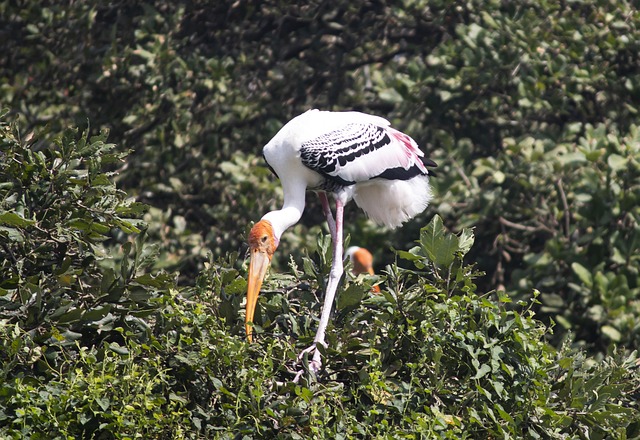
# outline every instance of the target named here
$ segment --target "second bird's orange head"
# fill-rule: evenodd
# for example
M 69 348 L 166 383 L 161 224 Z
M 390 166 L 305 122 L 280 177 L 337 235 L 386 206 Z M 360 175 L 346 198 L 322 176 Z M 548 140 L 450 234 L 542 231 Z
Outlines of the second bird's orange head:
M 373 267 L 373 256 L 367 249 L 355 246 L 351 246 L 347 251 L 347 254 L 351 260 L 353 267 L 353 271 L 354 275 L 365 274 L 375 275 Z M 372 287 L 372 291 L 378 293 L 380 292 L 380 287 L 376 285 Z
M 273 255 L 278 245 L 278 238 L 275 236 L 272 224 L 267 220 L 261 220 L 254 225 L 249 234 L 248 240 L 250 255 L 250 261 L 247 292 L 245 325 L 247 337 L 250 343 L 252 340 L 253 322 L 254 314 L 260 290 L 267 270 L 270 264 Z

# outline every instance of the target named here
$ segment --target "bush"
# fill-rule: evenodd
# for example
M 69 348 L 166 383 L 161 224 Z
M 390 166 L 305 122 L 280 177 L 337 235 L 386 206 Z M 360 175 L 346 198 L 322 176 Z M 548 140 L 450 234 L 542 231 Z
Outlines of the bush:
M 124 335 L 125 345 L 105 342 L 97 347 L 76 346 L 65 352 L 68 357 L 54 366 L 47 363 L 44 354 L 46 347 L 35 342 L 30 335 L 19 328 L 0 320 L 0 334 L 4 343 L 3 368 L 20 365 L 24 368 L 35 363 L 37 358 L 46 365 L 38 374 L 14 373 L 3 379 L 0 404 L 0 434 L 5 438 L 53 439 L 58 438 L 116 438 L 125 439 L 142 438 L 175 439 L 187 438 L 191 415 L 186 406 L 187 402 L 176 386 L 176 377 L 163 361 L 167 349 L 155 343 L 150 345 L 136 343 L 132 335 Z
M 100 410 L 91 399 L 101 394 L 99 389 L 91 396 L 82 394 L 102 377 L 101 387 L 113 386 L 115 381 L 104 378 L 127 373 L 132 379 L 163 382 L 164 370 L 137 370 L 132 356 L 123 361 L 112 353 L 120 345 L 138 348 L 150 337 L 152 320 L 160 305 L 157 300 L 167 293 L 173 278 L 164 273 L 150 274 L 143 270 L 155 257 L 155 248 L 144 244 L 143 224 L 137 219 L 145 210 L 144 205 L 131 201 L 112 181 L 114 173 L 103 170 L 121 163 L 126 154 L 114 152 L 114 145 L 105 143 L 106 133 L 92 138 L 71 129 L 51 143 L 31 134 L 23 140 L 15 125 L 2 120 L 0 127 L 0 235 L 0 318 L 3 346 L 0 356 L 3 384 L 1 418 L 9 423 L 9 432 L 16 436 L 20 431 L 26 438 L 39 432 L 42 438 L 73 431 L 73 436 L 118 422 L 111 420 L 97 422 L 88 415 Z M 108 396 L 97 405 L 110 406 Z M 51 414 L 60 414 L 60 419 L 50 419 Z M 78 405 L 76 413 L 69 413 L 74 405 Z M 84 397 L 87 407 L 78 401 Z M 135 240 L 128 237 L 138 234 Z
M 169 279 L 166 275 L 150 276 L 142 271 L 154 257 L 154 246 L 144 246 L 143 224 L 137 219 L 145 211 L 145 206 L 130 199 L 112 183 L 113 173 L 105 172 L 104 168 L 120 163 L 126 154 L 114 152 L 114 145 L 105 143 L 106 134 L 90 138 L 71 129 L 51 143 L 39 141 L 37 135 L 22 141 L 15 127 L 3 121 L 1 125 L 0 164 L 0 235 L 2 239 L 0 250 L 0 296 L 2 303 L 0 316 L 37 335 L 39 342 L 52 338 L 62 343 L 72 343 L 82 337 L 89 346 L 115 326 L 136 327 L 140 332 L 140 319 L 150 314 L 149 303 L 155 293 L 162 290 Z M 128 240 L 128 234 L 139 234 L 136 240 Z
M 639 328 L 634 317 L 638 316 L 640 291 L 637 257 L 640 246 L 638 233 L 640 214 L 636 201 L 640 196 L 639 175 L 640 141 L 637 127 L 633 125 L 624 133 L 603 125 L 593 126 L 576 123 L 557 141 L 543 137 L 508 138 L 504 140 L 505 154 L 474 160 L 474 170 L 465 181 L 453 182 L 444 198 L 459 198 L 463 192 L 466 199 L 465 214 L 458 220 L 464 224 L 477 224 L 485 237 L 471 256 L 478 260 L 481 268 L 492 273 L 489 284 L 513 293 L 516 299 L 528 298 L 534 288 L 540 291 L 539 316 L 558 323 L 554 340 L 557 344 L 571 331 L 579 344 L 595 352 L 609 352 L 616 346 L 633 350 L 637 345 Z M 487 239 L 490 235 L 494 238 L 490 246 Z
M 627 439 L 639 434 L 637 392 L 640 378 L 635 370 L 635 357 L 613 357 L 596 364 L 566 346 L 557 352 L 544 341 L 551 330 L 536 319 L 532 311 L 533 302 L 521 302 L 514 311 L 507 295 L 476 294 L 474 268 L 461 262 L 474 240 L 469 229 L 457 236 L 446 233 L 438 216 L 421 231 L 420 245 L 398 255 L 411 261 L 415 269 L 408 270 L 390 264 L 382 296 L 369 293 L 371 279 L 349 279 L 339 294 L 335 316 L 328 331 L 328 348 L 323 350 L 325 366 L 317 378 L 307 375 L 300 385 L 290 382 L 300 367 L 295 365 L 296 355 L 312 341 L 314 322 L 319 316 L 319 301 L 315 297 L 328 270 L 326 237 L 320 237 L 316 256 L 303 259 L 303 270 L 292 263 L 291 275 L 273 275 L 266 281 L 256 317 L 257 344 L 247 344 L 239 339 L 243 337 L 237 296 L 247 286 L 237 272 L 211 263 L 190 299 L 201 298 L 175 320 L 179 354 L 169 361 L 180 375 L 198 386 L 192 389 L 189 400 L 197 405 L 198 425 L 206 437 L 231 438 L 240 434 L 249 438 L 282 437 L 301 438 L 381 438 L 571 438 L 582 434 L 588 438 L 605 438 L 612 433 Z M 204 314 L 202 304 L 209 304 L 228 317 L 222 327 L 219 318 Z
M 168 274 L 151 270 L 157 254 L 143 242 L 143 224 L 134 219 L 142 210 L 113 185 L 113 175 L 99 169 L 117 158 L 103 136 L 89 140 L 72 132 L 53 144 L 21 141 L 10 124 L 3 124 L 2 169 L 10 185 L 3 185 L 3 250 L 9 259 L 3 263 L 3 300 L 0 323 L 0 435 L 4 438 L 224 438 L 307 437 L 472 438 L 576 438 L 637 437 L 640 433 L 638 394 L 640 382 L 634 356 L 613 355 L 597 363 L 566 346 L 557 351 L 544 341 L 552 331 L 533 316 L 536 298 L 513 305 L 505 293 L 478 294 L 475 282 L 480 273 L 462 261 L 476 239 L 470 229 L 450 235 L 437 215 L 421 232 L 416 246 L 396 254 L 413 267 L 388 266 L 384 278 L 348 276 L 338 295 L 326 349 L 322 349 L 325 366 L 317 377 L 306 372 L 298 385 L 291 380 L 303 366 L 296 363 L 297 354 L 311 343 L 320 313 L 319 295 L 330 267 L 330 238 L 319 234 L 314 256 L 305 256 L 300 267 L 292 260 L 287 274 L 273 274 L 266 280 L 256 316 L 257 343 L 247 344 L 242 325 L 242 298 L 246 290 L 245 271 L 235 253 L 224 259 L 210 259 L 192 287 L 177 287 Z M 371 283 L 384 280 L 382 295 L 371 294 Z M 65 254 L 54 252 L 59 241 L 66 244 Z M 47 197 L 50 191 L 62 197 Z

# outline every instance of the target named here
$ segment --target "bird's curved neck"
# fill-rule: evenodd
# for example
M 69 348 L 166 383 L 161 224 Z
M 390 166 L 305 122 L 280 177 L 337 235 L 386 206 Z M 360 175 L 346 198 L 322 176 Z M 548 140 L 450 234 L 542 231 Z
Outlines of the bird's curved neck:
M 269 212 L 262 217 L 262 220 L 267 220 L 271 223 L 277 240 L 279 241 L 281 236 L 284 231 L 299 221 L 304 210 L 305 204 L 305 187 L 288 190 L 285 186 L 284 197 L 284 204 L 282 209 Z

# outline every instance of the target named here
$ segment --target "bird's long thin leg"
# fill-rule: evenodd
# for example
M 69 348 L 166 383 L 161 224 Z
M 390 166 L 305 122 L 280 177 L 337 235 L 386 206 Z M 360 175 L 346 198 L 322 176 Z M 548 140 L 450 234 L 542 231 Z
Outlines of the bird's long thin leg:
M 326 328 L 328 324 L 331 311 L 339 282 L 343 274 L 343 221 L 344 203 L 337 197 L 336 202 L 335 229 L 335 234 L 332 238 L 333 250 L 333 259 L 326 290 L 324 303 L 319 325 L 314 342 L 326 345 L 324 340 Z
M 309 362 L 309 369 L 315 373 L 320 370 L 322 364 L 320 352 L 316 349 L 318 343 L 326 347 L 325 336 L 339 282 L 343 274 L 343 216 L 345 200 L 340 197 L 336 197 L 336 211 L 335 222 L 332 229 L 331 222 L 333 218 L 330 211 L 328 201 L 325 194 L 323 202 L 323 211 L 326 203 L 327 210 L 326 210 L 329 227 L 332 233 L 333 255 L 332 265 L 328 279 L 322 311 L 318 328 L 313 345 L 305 350 L 300 354 L 299 359 L 303 357 L 305 353 L 309 353 L 313 352 L 313 357 L 311 362 Z M 294 383 L 298 381 L 303 371 L 299 371 L 295 378 Z
M 330 233 L 333 241 L 335 241 L 336 237 L 336 223 L 332 214 L 330 206 L 326 192 L 320 192 L 319 195 L 322 205 L 323 212 L 326 218 Z

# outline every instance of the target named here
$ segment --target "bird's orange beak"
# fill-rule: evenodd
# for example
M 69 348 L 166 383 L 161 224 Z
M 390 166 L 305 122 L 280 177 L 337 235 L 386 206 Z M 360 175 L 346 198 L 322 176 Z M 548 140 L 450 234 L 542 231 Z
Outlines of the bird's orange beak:
M 274 235 L 271 223 L 265 220 L 260 220 L 251 230 L 249 235 L 250 259 L 246 305 L 246 311 L 245 324 L 247 339 L 252 343 L 253 320 L 260 289 L 274 253 L 277 246 L 277 241 Z

